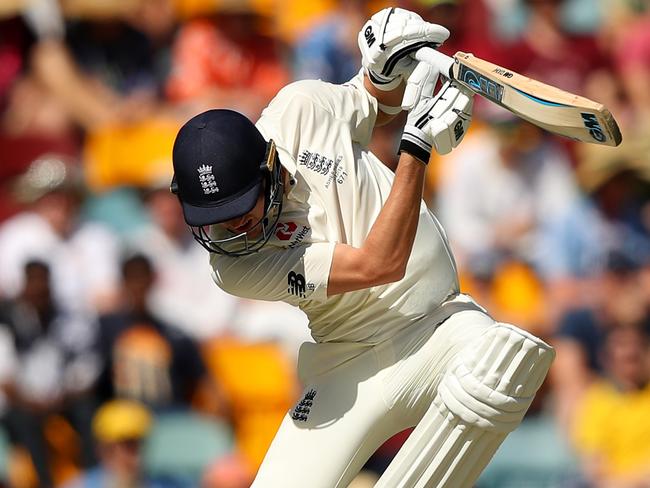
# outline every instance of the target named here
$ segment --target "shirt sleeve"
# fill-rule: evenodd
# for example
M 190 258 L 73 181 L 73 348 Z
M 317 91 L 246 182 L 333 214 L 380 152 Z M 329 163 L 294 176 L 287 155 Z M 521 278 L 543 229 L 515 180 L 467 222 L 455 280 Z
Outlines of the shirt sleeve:
M 327 300 L 327 287 L 335 243 L 315 243 L 291 249 L 267 249 L 250 255 L 235 257 L 216 255 L 211 256 L 211 263 L 213 270 L 212 277 L 216 284 L 225 291 L 233 295 L 245 298 L 269 301 L 283 301 L 299 307 L 310 301 L 321 302 Z
M 263 126 L 273 139 L 282 140 L 289 151 L 301 147 L 301 139 L 314 140 L 320 130 L 341 130 L 343 125 L 353 141 L 365 146 L 370 142 L 377 115 L 377 101 L 363 88 L 363 80 L 360 74 L 347 83 L 342 85 L 328 83 L 318 80 L 306 80 L 295 82 L 283 88 L 264 111 L 257 126 Z M 277 123 L 278 119 L 282 122 L 280 128 Z

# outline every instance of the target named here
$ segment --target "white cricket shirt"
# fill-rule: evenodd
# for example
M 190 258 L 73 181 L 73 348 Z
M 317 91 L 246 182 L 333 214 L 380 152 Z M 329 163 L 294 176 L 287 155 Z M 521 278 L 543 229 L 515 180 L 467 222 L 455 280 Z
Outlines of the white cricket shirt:
M 247 256 L 234 257 L 212 254 L 211 259 L 214 281 L 227 292 L 245 298 L 288 302 L 301 308 L 308 317 L 313 338 L 318 342 L 349 342 L 375 344 L 383 341 L 401 329 L 425 320 L 435 324 L 454 312 L 454 298 L 459 291 L 456 269 L 444 232 L 436 219 L 422 201 L 417 233 L 404 279 L 394 283 L 327 297 L 327 285 L 335 244 L 343 243 L 358 247 L 362 245 L 388 197 L 394 174 L 365 148 L 370 140 L 377 113 L 377 101 L 363 88 L 361 76 L 344 85 L 335 85 L 319 81 L 298 81 L 282 89 L 265 110 L 256 125 L 266 139 L 273 139 L 277 146 L 280 162 L 297 182 L 288 188 L 276 233 L 261 251 Z

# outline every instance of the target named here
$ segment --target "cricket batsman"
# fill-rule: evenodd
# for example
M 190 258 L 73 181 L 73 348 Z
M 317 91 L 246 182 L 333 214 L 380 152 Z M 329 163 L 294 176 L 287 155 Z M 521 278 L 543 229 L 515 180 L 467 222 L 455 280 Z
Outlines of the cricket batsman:
M 285 417 L 254 481 L 253 488 L 330 488 L 347 486 L 371 455 L 387 438 L 411 426 L 415 429 L 376 486 L 470 488 L 507 434 L 518 426 L 548 370 L 555 354 L 545 342 L 512 325 L 497 322 L 469 296 L 460 292 L 456 266 L 443 229 L 421 198 L 430 151 L 446 154 L 460 143 L 471 120 L 473 97 L 453 82 L 446 82 L 434 97 L 438 69 L 415 61 L 412 55 L 419 49 L 437 48 L 449 37 L 449 31 L 401 8 L 388 8 L 372 16 L 358 33 L 363 67 L 358 76 L 341 86 L 318 81 L 299 81 L 282 88 L 255 124 L 237 112 L 212 109 L 192 118 L 179 131 L 173 149 L 174 178 L 172 185 L 194 236 L 209 252 L 214 281 L 225 291 L 244 298 L 287 302 L 305 311 L 315 343 L 304 343 L 299 352 L 298 373 L 304 387 L 300 400 Z M 403 109 L 409 110 L 401 140 L 397 167 L 389 168 L 366 148 L 375 125 L 384 124 Z

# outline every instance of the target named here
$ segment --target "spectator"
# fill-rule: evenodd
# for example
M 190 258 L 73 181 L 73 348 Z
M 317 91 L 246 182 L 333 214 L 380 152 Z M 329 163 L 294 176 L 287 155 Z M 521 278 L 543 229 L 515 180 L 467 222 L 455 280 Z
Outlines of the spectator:
M 294 79 L 319 79 L 334 83 L 344 83 L 351 79 L 359 71 L 357 33 L 367 17 L 366 2 L 361 0 L 346 1 L 342 0 L 337 2 L 337 8 L 328 15 L 324 17 L 298 40 L 294 46 Z
M 562 23 L 561 10 L 563 0 L 525 0 L 525 5 L 528 9 L 527 23 L 519 39 L 507 47 L 509 67 L 518 72 L 573 93 L 582 93 L 583 87 L 588 78 L 596 71 L 607 67 L 608 61 L 593 35 L 581 35 L 570 33 Z
M 81 442 L 82 466 L 89 467 L 94 461 L 90 429 L 90 421 L 94 407 L 93 385 L 98 373 L 98 357 L 87 342 L 87 333 L 58 308 L 53 299 L 48 266 L 41 262 L 29 261 L 24 268 L 25 277 L 23 290 L 16 299 L 0 304 L 0 321 L 3 341 L 2 348 L 7 357 L 3 358 L 11 374 L 6 374 L 2 387 L 9 403 L 5 418 L 6 423 L 14 443 L 24 446 L 29 452 L 38 475 L 40 487 L 53 487 L 53 477 L 50 471 L 48 450 L 44 433 L 46 423 L 54 414 L 64 414 L 80 436 Z
M 206 258 L 204 251 L 194 240 L 188 232 L 175 196 L 169 192 L 167 187 L 162 188 L 158 187 L 145 192 L 144 202 L 149 218 L 149 223 L 131 234 L 131 246 L 149 258 L 156 271 L 156 278 L 152 286 L 149 304 L 166 323 L 177 324 L 185 333 L 198 340 L 221 334 L 229 329 L 238 311 L 239 300 L 221 291 L 214 283 L 208 271 L 202 274 L 195 271 L 205 266 Z M 203 306 L 199 307 L 194 306 L 196 299 L 202 297 Z
M 135 255 L 124 260 L 122 268 L 122 305 L 115 313 L 103 315 L 100 320 L 99 348 L 105 363 L 100 386 L 105 399 L 117 396 L 137 400 L 155 409 L 186 408 L 191 404 L 193 396 L 206 378 L 205 368 L 198 348 L 194 341 L 178 329 L 166 324 L 151 311 L 148 302 L 155 279 L 155 273 L 150 261 L 142 255 Z
M 166 156 L 170 151 L 178 115 L 162 102 L 163 86 L 169 72 L 169 52 L 176 23 L 172 0 L 142 0 L 119 2 L 94 2 L 81 0 L 62 4 L 68 17 L 65 34 L 43 38 L 32 51 L 29 78 L 43 96 L 25 95 L 16 113 L 29 115 L 44 106 L 54 105 L 59 124 L 72 131 L 83 147 L 87 186 L 94 190 L 102 190 L 123 184 L 147 184 L 165 174 Z M 85 137 L 79 141 L 79 132 Z
M 648 332 L 637 326 L 618 326 L 608 332 L 603 353 L 604 375 L 588 389 L 578 407 L 572 432 L 575 445 L 581 457 L 584 471 L 593 487 L 641 488 L 650 486 L 650 421 L 647 413 L 650 408 L 650 371 L 648 361 L 650 354 Z
M 609 90 L 612 83 L 610 61 L 593 34 L 570 32 L 562 17 L 562 8 L 567 0 L 523 0 L 526 13 L 525 23 L 520 35 L 517 39 L 506 44 L 504 63 L 508 68 L 535 79 L 570 92 L 601 100 L 601 93 Z M 556 138 L 570 152 L 571 158 L 575 159 L 573 152 L 577 144 L 567 138 Z
M 576 199 L 567 213 L 553 224 L 546 236 L 543 272 L 549 286 L 553 308 L 561 314 L 570 307 L 589 306 L 598 293 L 593 287 L 599 283 L 595 279 L 608 264 L 609 256 L 613 253 L 620 253 L 638 265 L 650 257 L 650 224 L 644 216 L 648 203 L 646 193 L 648 175 L 640 170 L 626 152 L 608 153 L 608 157 L 582 160 L 576 172 L 586 193 L 583 198 Z
M 137 5 L 148 3 L 146 1 L 129 2 L 134 6 L 123 14 L 100 18 L 89 16 L 68 23 L 66 33 L 66 45 L 75 63 L 85 75 L 114 93 L 123 96 L 136 96 L 155 99 L 160 91 L 167 74 L 164 64 L 158 57 L 165 55 L 164 43 L 160 46 L 154 46 L 153 41 L 142 29 L 147 28 L 148 17 L 143 14 L 139 20 L 140 29 L 135 29 L 127 19 L 129 14 L 135 17 Z M 171 25 L 167 25 L 167 19 L 173 14 L 163 5 L 158 11 L 159 17 L 165 24 L 160 28 L 164 31 L 159 36 L 165 37 L 165 32 L 171 29 Z
M 215 106 L 232 108 L 253 117 L 257 117 L 267 102 L 289 79 L 289 73 L 282 60 L 279 43 L 274 39 L 261 34 L 260 24 L 264 20 L 252 7 L 241 2 L 226 2 L 214 16 L 190 20 L 181 27 L 173 47 L 171 74 L 166 87 L 168 97 L 173 101 L 192 105 L 192 113 Z
M 554 344 L 558 352 L 558 359 L 551 370 L 551 374 L 556 391 L 557 416 L 563 425 L 570 425 L 574 418 L 576 405 L 595 378 L 606 373 L 603 352 L 605 338 L 610 331 L 618 327 L 641 324 L 650 331 L 650 310 L 647 306 L 637 264 L 625 255 L 620 253 L 610 253 L 606 268 L 594 281 L 592 303 L 589 307 L 575 307 L 561 317 L 555 337 Z
M 91 131 L 111 123 L 131 122 L 139 120 L 156 111 L 158 96 L 167 73 L 164 61 L 166 31 L 173 30 L 173 20 L 168 20 L 173 11 L 162 7 L 157 9 L 158 21 L 154 25 L 150 22 L 151 10 L 144 7 L 155 0 L 144 0 L 133 2 L 109 2 L 95 7 L 93 2 L 71 2 L 66 6 L 74 19 L 67 22 L 65 36 L 49 37 L 38 44 L 32 55 L 33 75 L 36 80 L 59 105 L 59 112 L 67 116 L 70 121 L 86 131 Z M 139 14 L 138 21 L 128 21 Z
M 544 252 L 541 239 L 549 225 L 567 212 L 578 194 L 565 151 L 542 133 L 540 129 L 500 110 L 493 116 L 493 121 L 487 130 L 474 134 L 449 158 L 439 193 L 439 211 L 461 266 L 484 268 L 486 262 L 493 268 L 510 255 L 539 267 Z
M 132 487 L 145 488 L 178 488 L 186 486 L 179 481 L 171 479 L 157 479 L 147 476 L 144 472 L 142 456 L 143 443 L 150 431 L 153 420 L 149 411 L 143 405 L 127 400 L 112 400 L 101 406 L 94 417 L 92 426 L 99 460 L 99 466 L 82 474 L 79 478 L 66 485 L 66 488 L 100 488 L 113 487 L 128 488 Z
M 26 135 L 64 139 L 70 137 L 72 128 L 60 104 L 48 91 L 46 87 L 36 75 L 33 64 L 34 58 L 33 53 L 53 39 L 60 38 L 63 30 L 63 18 L 56 0 L 37 0 L 29 2 L 17 2 L 21 8 L 17 9 L 21 16 L 3 22 L 0 44 L 4 44 L 3 55 L 3 72 L 0 83 L 0 110 L 3 111 L 1 121 L 2 132 L 15 137 Z
M 422 16 L 425 20 L 442 25 L 449 29 L 453 35 L 441 46 L 440 51 L 448 55 L 452 55 L 459 51 L 472 53 L 481 58 L 490 60 L 498 64 L 502 64 L 501 59 L 503 48 L 501 41 L 497 36 L 493 35 L 493 20 L 488 9 L 494 7 L 494 2 L 482 0 L 406 0 L 407 8 L 411 8 Z
M 117 241 L 107 229 L 96 223 L 83 221 L 80 216 L 80 208 L 82 201 L 82 189 L 78 167 L 72 162 L 54 155 L 47 155 L 33 162 L 26 173 L 18 179 L 16 191 L 20 199 L 29 203 L 29 208 L 1 224 L 0 230 L 0 293 L 8 298 L 15 297 L 23 287 L 23 271 L 26 261 L 38 259 L 48 264 L 52 273 L 52 292 L 55 296 L 55 301 L 68 313 L 75 315 L 79 321 L 86 323 L 87 330 L 91 330 L 91 324 L 96 311 L 108 311 L 115 305 L 117 277 Z
M 615 64 L 631 106 L 637 114 L 636 125 L 641 126 L 641 132 L 646 131 L 650 120 L 650 98 L 647 87 L 650 83 L 650 10 L 646 2 L 617 2 L 618 4 L 608 16 L 608 22 L 604 30 L 605 45 L 611 47 Z
M 46 153 L 55 152 L 59 154 L 75 155 L 79 145 L 66 118 L 61 112 L 61 108 L 46 92 L 41 84 L 34 77 L 31 62 L 31 54 L 41 41 L 40 36 L 52 28 L 51 24 L 63 23 L 59 15 L 49 15 L 47 22 L 36 22 L 35 15 L 30 15 L 30 11 L 39 11 L 43 4 L 47 4 L 49 0 L 26 2 L 21 1 L 3 2 L 0 8 L 0 91 L 0 184 L 0 222 L 21 210 L 21 205 L 13 198 L 10 186 L 13 178 L 25 171 L 31 162 Z

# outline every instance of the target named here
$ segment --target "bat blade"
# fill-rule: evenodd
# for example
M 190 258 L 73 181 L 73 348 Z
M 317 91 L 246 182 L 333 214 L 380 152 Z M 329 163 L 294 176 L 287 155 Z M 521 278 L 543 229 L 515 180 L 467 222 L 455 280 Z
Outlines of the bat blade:
M 618 146 L 622 140 L 621 132 L 613 116 L 603 105 L 591 100 L 524 76 L 510 70 L 463 52 L 457 52 L 452 59 L 432 49 L 421 49 L 416 55 L 416 59 L 434 64 L 440 68 L 442 73 L 456 80 L 470 90 L 503 107 L 522 118 L 548 131 L 580 141 L 611 146 Z

